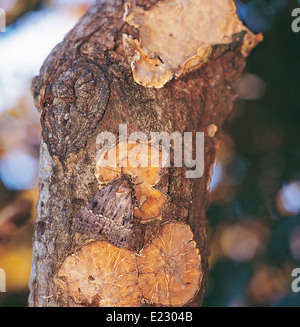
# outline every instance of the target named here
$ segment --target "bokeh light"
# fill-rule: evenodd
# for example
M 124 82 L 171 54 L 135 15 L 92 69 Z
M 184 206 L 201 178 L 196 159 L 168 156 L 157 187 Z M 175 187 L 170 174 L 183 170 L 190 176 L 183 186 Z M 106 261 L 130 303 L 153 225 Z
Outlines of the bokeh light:
M 0 177 L 3 183 L 7 189 L 12 190 L 18 190 L 31 189 L 37 185 L 37 168 L 38 164 L 37 160 L 30 155 L 24 152 L 18 151 L 13 151 L 15 152 L 8 153 L 1 158 L 0 165 Z

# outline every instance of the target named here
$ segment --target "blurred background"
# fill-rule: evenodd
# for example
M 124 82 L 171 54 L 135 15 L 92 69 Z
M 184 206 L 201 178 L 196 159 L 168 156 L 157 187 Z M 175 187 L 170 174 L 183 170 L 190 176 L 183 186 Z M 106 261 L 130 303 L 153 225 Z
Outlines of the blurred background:
M 259 0 L 245 1 L 237 0 L 238 15 L 254 33 L 263 32 L 264 40 L 248 57 L 246 70 L 236 86 L 238 98 L 235 102 L 233 113 L 227 123 L 225 135 L 214 170 L 211 183 L 210 202 L 207 215 L 209 236 L 211 245 L 210 272 L 204 306 L 300 306 L 300 294 L 291 291 L 291 271 L 300 266 L 300 67 L 299 63 L 300 47 L 300 34 L 292 31 L 292 10 L 300 6 L 300 0 Z M 38 193 L 38 168 L 40 133 L 39 117 L 29 90 L 31 79 L 37 74 L 44 60 L 53 48 L 75 24 L 78 19 L 94 0 L 0 0 L 0 7 L 6 11 L 6 32 L 0 32 L 0 267 L 6 271 L 6 293 L 0 293 L 0 306 L 27 306 L 28 284 L 31 269 L 33 224 Z

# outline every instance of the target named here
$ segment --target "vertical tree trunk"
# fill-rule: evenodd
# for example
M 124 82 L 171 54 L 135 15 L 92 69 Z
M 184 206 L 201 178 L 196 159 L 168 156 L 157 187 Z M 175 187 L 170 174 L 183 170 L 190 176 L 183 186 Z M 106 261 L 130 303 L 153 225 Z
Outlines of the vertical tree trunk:
M 230 113 L 235 96 L 234 85 L 240 76 L 245 65 L 245 60 L 241 52 L 245 33 L 236 34 L 230 43 L 216 48 L 211 54 L 209 62 L 203 67 L 177 79 L 173 79 L 160 88 L 151 88 L 140 85 L 133 79 L 131 67 L 124 52 L 122 40 L 123 34 L 132 35 L 137 39 L 137 29 L 124 21 L 124 1 L 120 0 L 96 1 L 75 27 L 66 37 L 64 41 L 56 46 L 44 63 L 39 75 L 33 81 L 32 88 L 36 105 L 41 114 L 42 138 L 40 157 L 40 194 L 36 212 L 29 306 L 63 306 L 88 305 L 75 303 L 73 298 L 58 289 L 53 279 L 65 258 L 72 253 L 88 239 L 104 239 L 101 234 L 95 235 L 79 232 L 73 224 L 76 214 L 99 190 L 99 185 L 95 177 L 96 147 L 96 137 L 101 132 L 106 131 L 118 134 L 119 124 L 127 124 L 128 134 L 134 131 L 142 131 L 150 138 L 150 132 L 178 132 L 182 135 L 186 132 L 204 132 L 204 172 L 201 178 L 190 179 L 185 177 L 186 167 L 168 169 L 156 187 L 168 196 L 163 208 L 161 220 L 154 220 L 144 224 L 134 222 L 132 242 L 129 251 L 138 252 L 155 237 L 165 221 L 180 221 L 190 226 L 201 257 L 203 276 L 199 291 L 195 297 L 188 305 L 201 307 L 208 275 L 209 248 L 206 231 L 206 216 L 205 212 L 208 200 L 209 185 L 217 150 L 222 137 L 222 129 L 225 121 Z M 136 2 L 146 9 L 156 5 L 157 1 L 140 0 Z

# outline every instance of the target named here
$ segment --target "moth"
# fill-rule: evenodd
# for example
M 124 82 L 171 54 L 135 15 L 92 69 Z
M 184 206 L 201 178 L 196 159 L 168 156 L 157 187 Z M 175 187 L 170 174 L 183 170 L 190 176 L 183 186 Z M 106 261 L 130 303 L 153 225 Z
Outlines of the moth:
M 133 217 L 134 192 L 131 179 L 126 176 L 121 176 L 121 177 L 111 182 L 102 188 L 76 215 L 74 222 L 77 228 L 87 232 L 96 233 L 100 232 L 113 244 L 121 248 L 127 247 L 130 239 Z

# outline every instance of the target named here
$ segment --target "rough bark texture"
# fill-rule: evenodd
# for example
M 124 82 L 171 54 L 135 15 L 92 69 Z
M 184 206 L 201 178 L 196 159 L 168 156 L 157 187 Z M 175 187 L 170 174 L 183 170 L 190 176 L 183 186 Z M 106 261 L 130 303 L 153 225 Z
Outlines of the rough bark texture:
M 245 59 L 240 53 L 242 35 L 237 36 L 234 42 L 215 51 L 214 58 L 205 67 L 177 80 L 173 80 L 160 89 L 145 88 L 133 80 L 130 67 L 124 56 L 122 44 L 122 33 L 135 35 L 136 31 L 123 21 L 124 0 L 109 0 L 104 2 L 98 1 L 93 5 L 61 43 L 56 46 L 44 63 L 39 75 L 34 80 L 32 86 L 36 105 L 41 114 L 42 136 L 40 167 L 40 195 L 37 207 L 33 249 L 33 259 L 29 302 L 29 306 L 74 306 L 72 299 L 57 291 L 53 278 L 64 258 L 90 237 L 77 231 L 73 224 L 74 216 L 82 206 L 98 192 L 98 184 L 94 174 L 97 135 L 102 131 L 109 131 L 117 134 L 119 124 L 127 124 L 129 134 L 134 131 L 141 131 L 150 136 L 150 132 L 193 132 L 200 131 L 205 132 L 205 171 L 200 179 L 186 179 L 185 168 L 170 168 L 157 187 L 169 195 L 162 214 L 162 220 L 145 224 L 135 224 L 134 229 L 135 236 L 131 247 L 136 250 L 140 249 L 155 235 L 161 223 L 167 220 L 178 220 L 186 222 L 191 228 L 201 255 L 204 278 L 197 296 L 189 305 L 201 307 L 208 275 L 208 264 L 209 248 L 206 232 L 206 207 L 208 200 L 208 189 L 213 165 L 222 134 L 222 128 L 231 110 L 235 96 L 234 85 L 241 74 L 245 64 Z M 214 137 L 208 137 L 207 128 L 210 124 L 215 124 L 219 129 Z M 138 4 L 153 5 L 158 1 L 138 0 Z

